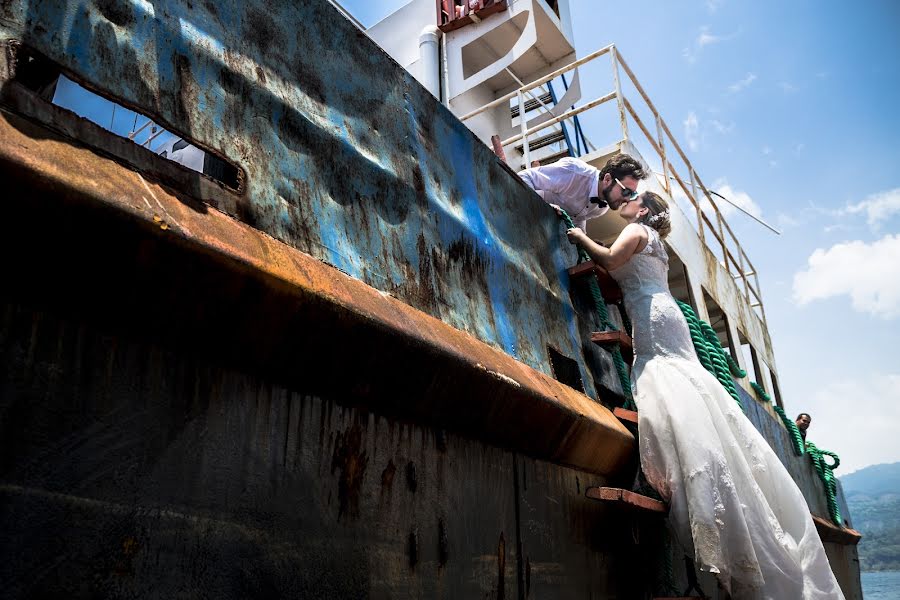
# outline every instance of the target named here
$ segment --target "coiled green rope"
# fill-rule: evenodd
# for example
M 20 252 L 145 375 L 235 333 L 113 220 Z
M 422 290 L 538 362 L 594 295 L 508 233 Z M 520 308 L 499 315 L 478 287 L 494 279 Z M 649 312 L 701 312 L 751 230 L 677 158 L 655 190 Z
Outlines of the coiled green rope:
M 709 324 L 699 319 L 689 304 L 676 300 L 687 322 L 695 350 L 702 365 L 714 375 L 737 403 L 742 406 L 737 390 L 731 375 L 733 372 L 726 357 L 728 353 L 723 349 L 715 332 Z
M 771 398 L 769 395 L 761 385 L 754 381 L 750 381 L 750 385 L 756 393 L 760 399 L 766 402 L 771 402 Z
M 780 417 L 783 423 L 787 429 L 790 436 L 795 454 L 799 456 L 804 454 L 805 445 L 801 434 L 795 422 L 787 416 L 783 408 L 777 405 L 773 405 L 773 408 Z
M 837 503 L 837 488 L 836 479 L 833 472 L 840 464 L 840 460 L 837 454 L 829 451 L 819 449 L 811 442 L 806 442 L 807 451 L 812 459 L 813 465 L 824 485 L 828 507 L 832 521 L 839 526 L 843 527 L 842 515 Z M 825 460 L 825 456 L 830 456 L 834 461 L 831 465 Z
M 616 370 L 618 375 L 625 399 L 623 408 L 636 410 L 632 395 L 630 378 L 626 364 L 622 356 L 620 346 L 615 343 L 611 352 Z M 589 277 L 589 288 L 601 325 L 605 331 L 618 331 L 615 325 L 610 321 L 606 303 L 599 286 L 596 277 Z M 591 259 L 588 253 L 579 246 L 578 251 L 578 264 Z M 561 217 L 569 228 L 574 228 L 575 226 L 571 218 L 565 211 L 561 210 Z

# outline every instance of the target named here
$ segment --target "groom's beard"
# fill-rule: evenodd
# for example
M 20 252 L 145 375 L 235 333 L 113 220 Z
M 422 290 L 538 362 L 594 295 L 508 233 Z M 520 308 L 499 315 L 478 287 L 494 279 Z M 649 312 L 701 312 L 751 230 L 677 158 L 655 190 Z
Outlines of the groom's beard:
M 621 205 L 621 201 L 616 202 L 610 199 L 610 192 L 615 183 L 613 183 L 601 190 L 601 195 L 606 204 L 610 209 L 614 210 L 618 210 Z

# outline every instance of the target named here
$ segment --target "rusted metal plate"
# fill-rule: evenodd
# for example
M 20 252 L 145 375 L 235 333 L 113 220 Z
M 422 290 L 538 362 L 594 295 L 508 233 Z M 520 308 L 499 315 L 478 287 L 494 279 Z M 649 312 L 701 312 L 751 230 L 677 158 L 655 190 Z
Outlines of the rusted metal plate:
M 286 388 L 263 377 L 234 370 L 192 354 L 98 329 L 94 324 L 48 310 L 0 302 L 0 356 L 3 366 L 0 451 L 0 578 L 7 598 L 399 598 L 518 598 L 513 453 L 453 434 L 380 417 L 369 411 L 343 407 L 334 400 L 305 394 L 302 388 Z
M 591 475 L 543 462 L 517 457 L 515 463 L 518 476 L 516 481 L 519 507 L 521 555 L 524 563 L 522 577 L 526 598 L 644 598 L 652 580 L 643 570 L 652 566 L 638 556 L 643 548 L 635 546 L 633 519 L 623 519 L 621 513 L 585 497 L 585 491 L 589 486 L 610 485 L 616 481 Z M 653 532 L 645 543 L 652 544 L 657 532 Z
M 177 182 L 179 189 L 284 242 L 493 346 L 548 375 L 548 345 L 579 361 L 588 394 L 596 398 L 595 379 L 615 391 L 619 383 L 584 341 L 596 319 L 574 313 L 564 270 L 574 255 L 553 212 L 508 171 L 474 135 L 395 62 L 324 0 L 288 3 L 174 0 L 162 3 L 115 0 L 9 0 L 0 4 L 0 42 L 18 40 L 59 65 L 69 77 L 146 113 L 169 130 L 184 135 L 236 165 L 245 173 L 241 195 L 197 184 L 204 176 L 188 173 Z M 150 164 L 152 177 L 165 178 L 165 169 Z
M 303 377 L 305 386 L 314 381 L 324 390 L 345 389 L 370 408 L 457 430 L 486 441 L 595 472 L 612 474 L 628 462 L 636 446 L 632 435 L 602 405 L 488 345 L 214 209 L 198 204 L 84 148 L 77 148 L 18 117 L 0 118 L 0 170 L 10 195 L 6 216 L 20 223 L 42 223 L 39 239 L 23 228 L 4 236 L 2 249 L 11 257 L 21 247 L 33 248 L 9 268 L 7 277 L 19 293 L 43 291 L 51 298 L 70 285 L 68 301 L 103 318 L 117 317 L 117 327 L 142 331 L 154 322 L 152 329 L 208 352 L 227 353 L 229 361 L 274 372 L 279 378 Z M 128 301 L 122 301 L 119 282 L 127 276 Z

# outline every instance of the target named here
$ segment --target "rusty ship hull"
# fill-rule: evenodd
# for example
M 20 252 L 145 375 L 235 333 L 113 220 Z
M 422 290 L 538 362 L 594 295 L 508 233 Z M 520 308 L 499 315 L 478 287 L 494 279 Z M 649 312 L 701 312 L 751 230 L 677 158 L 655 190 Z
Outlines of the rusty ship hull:
M 589 338 L 598 325 L 586 298 L 571 289 L 566 273 L 574 256 L 548 209 L 458 119 L 324 0 L 298 3 L 89 0 L 11 1 L 0 4 L 0 169 L 5 183 L 4 284 L 0 299 L 0 532 L 2 596 L 13 598 L 255 597 L 644 598 L 658 588 L 666 558 L 661 517 L 623 511 L 585 496 L 591 486 L 630 486 L 637 460 L 635 437 L 608 409 L 622 394 L 609 355 Z M 60 74 L 147 116 L 229 164 L 231 176 L 217 179 L 185 169 L 49 102 L 40 84 Z M 814 512 L 826 514 L 821 486 L 808 464 L 793 456 L 783 428 L 748 398 L 748 415 L 765 433 L 798 480 Z M 825 546 L 846 590 L 859 585 L 855 548 L 837 533 Z

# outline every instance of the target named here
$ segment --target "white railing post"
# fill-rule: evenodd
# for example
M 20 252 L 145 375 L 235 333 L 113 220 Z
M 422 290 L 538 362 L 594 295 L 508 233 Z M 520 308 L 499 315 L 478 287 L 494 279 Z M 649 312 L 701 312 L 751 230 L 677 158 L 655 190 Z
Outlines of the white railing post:
M 701 242 L 705 245 L 705 238 L 703 217 L 702 208 L 702 200 L 697 197 L 696 175 L 692 167 L 688 165 L 691 189 L 695 207 L 696 208 L 698 231 Z
M 610 50 L 614 81 L 614 88 L 623 136 L 623 140 L 629 140 L 625 108 L 621 88 L 619 74 L 619 64 L 617 50 L 614 44 Z
M 665 150 L 663 130 L 662 128 L 660 115 L 656 114 L 656 120 L 657 132 L 660 156 L 662 161 L 664 180 L 664 186 L 665 190 L 670 197 L 672 196 L 669 173 L 669 167 Z
M 530 157 L 529 144 L 527 136 L 527 126 L 525 112 L 525 105 L 524 94 L 521 87 L 517 93 L 518 99 L 520 126 L 523 144 L 523 153 L 525 164 L 525 169 L 530 168 L 531 164 Z

